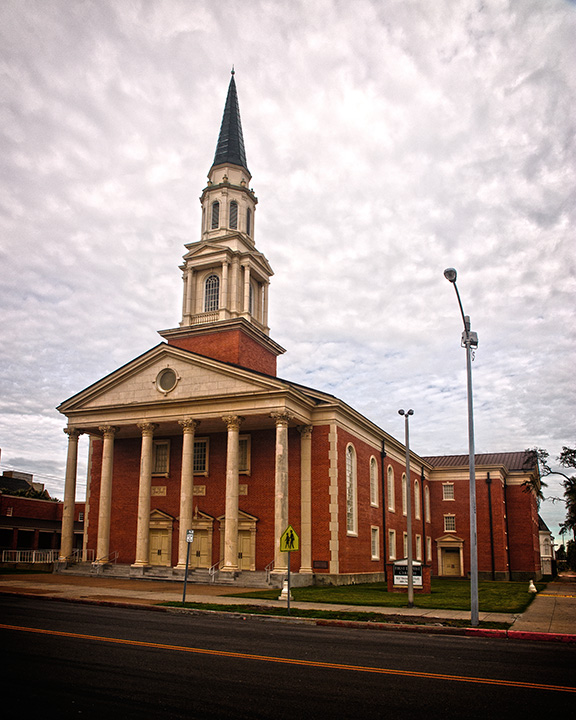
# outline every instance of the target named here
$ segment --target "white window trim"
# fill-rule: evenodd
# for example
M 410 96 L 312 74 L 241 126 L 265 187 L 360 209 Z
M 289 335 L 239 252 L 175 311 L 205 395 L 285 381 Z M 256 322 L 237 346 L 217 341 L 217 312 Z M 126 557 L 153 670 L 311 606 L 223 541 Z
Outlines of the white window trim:
M 205 454 L 205 469 L 202 471 L 197 471 L 193 470 L 193 476 L 208 476 L 209 472 L 209 447 L 210 443 L 208 437 L 194 437 L 194 450 L 197 444 L 204 444 L 206 449 Z M 193 456 L 193 467 L 194 465 L 194 454 Z
M 430 500 L 430 491 L 428 485 L 424 489 L 424 501 L 425 523 L 431 523 Z
M 352 444 L 347 444 L 345 454 L 345 474 L 346 530 L 348 536 L 358 536 L 357 499 L 357 458 L 355 449 Z M 349 479 L 348 468 L 348 457 L 351 456 L 351 476 Z M 349 506 L 351 500 L 351 512 L 349 515 Z M 349 524 L 349 516 L 351 520 L 351 527 Z M 349 494 L 350 488 L 352 492 Z
M 414 516 L 416 520 L 421 520 L 421 504 L 420 487 L 420 483 L 418 479 L 414 479 Z
M 455 501 L 455 490 L 454 483 L 450 482 L 447 482 L 442 484 L 443 497 L 443 501 Z M 451 488 L 452 497 L 446 497 L 446 489 Z
M 403 557 L 406 558 L 408 554 L 408 534 L 405 530 L 403 533 Z
M 444 514 L 443 518 L 444 520 L 444 532 L 456 532 L 456 515 L 452 513 L 453 514 Z M 449 518 L 453 519 L 453 521 L 454 527 L 449 529 L 447 527 L 447 519 Z
M 153 450 L 152 477 L 168 477 L 170 472 L 170 439 L 153 439 Z M 156 466 L 156 456 L 158 446 L 167 446 L 166 461 L 166 471 L 161 471 L 155 472 L 154 470 Z
M 427 562 L 431 562 L 432 560 L 432 541 L 430 536 L 426 536 L 426 554 Z
M 388 510 L 391 512 L 395 512 L 395 479 L 393 466 L 389 465 L 387 469 L 387 480 L 388 502 Z
M 390 560 L 395 560 L 397 556 L 396 539 L 396 530 L 388 530 L 388 555 Z
M 378 464 L 376 459 L 373 455 L 370 459 L 369 472 L 370 470 L 370 505 L 373 507 L 379 507 L 378 476 Z
M 242 441 L 247 443 L 246 454 L 246 468 L 242 469 L 239 468 L 239 474 L 246 475 L 251 475 L 251 435 L 239 435 L 239 445 Z
M 408 488 L 407 487 L 407 478 L 405 473 L 402 474 L 402 515 L 407 516 L 408 505 L 407 492 Z
M 421 561 L 422 561 L 422 539 L 421 535 L 417 534 L 416 533 L 415 540 L 416 550 L 415 557 L 416 555 L 416 560 Z
M 380 530 L 379 526 L 371 526 L 370 532 L 371 546 L 371 560 L 380 560 Z

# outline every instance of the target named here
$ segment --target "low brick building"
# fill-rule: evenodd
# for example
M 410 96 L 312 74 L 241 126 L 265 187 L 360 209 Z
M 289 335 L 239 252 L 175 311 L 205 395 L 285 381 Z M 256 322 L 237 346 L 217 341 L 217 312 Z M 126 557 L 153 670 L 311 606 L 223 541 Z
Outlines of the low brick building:
M 386 561 L 407 555 L 406 459 L 404 445 L 335 396 L 276 377 L 276 357 L 285 351 L 268 336 L 268 288 L 273 269 L 254 243 L 256 203 L 245 155 L 235 83 L 232 76 L 213 165 L 201 196 L 202 214 L 201 240 L 187 245 L 184 257 L 182 319 L 178 327 L 159 332 L 165 341 L 63 403 L 58 408 L 68 419 L 69 444 L 61 556 L 70 556 L 78 437 L 84 433 L 90 436 L 90 460 L 86 514 L 86 544 L 103 564 L 113 556 L 139 574 L 156 565 L 181 571 L 186 563 L 188 529 L 194 530 L 190 565 L 195 568 L 218 568 L 219 573 L 285 573 L 288 556 L 280 551 L 280 538 L 290 523 L 299 535 L 299 551 L 292 553 L 291 566 L 298 583 L 384 579 Z M 490 473 L 491 485 L 479 485 L 481 572 L 498 577 L 539 574 L 539 556 L 531 534 L 536 507 L 533 495 L 522 492 L 522 483 L 538 472 L 535 466 L 519 468 L 524 454 L 510 453 L 486 461 L 480 456 L 478 471 Z M 463 576 L 468 572 L 465 465 L 442 458 L 421 458 L 412 453 L 410 471 L 412 498 L 414 558 L 432 564 L 435 574 Z M 442 494 L 451 482 L 455 495 L 450 500 Z

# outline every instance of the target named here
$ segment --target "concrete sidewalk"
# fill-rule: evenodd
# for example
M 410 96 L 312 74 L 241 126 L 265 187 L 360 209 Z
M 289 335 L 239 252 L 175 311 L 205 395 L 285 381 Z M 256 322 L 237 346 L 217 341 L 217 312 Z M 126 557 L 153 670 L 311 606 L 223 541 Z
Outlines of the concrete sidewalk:
M 0 571 L 0 593 L 84 602 L 105 603 L 140 606 L 152 606 L 161 602 L 182 600 L 183 584 L 170 581 L 155 581 L 53 574 L 41 574 L 3 575 Z M 566 576 L 548 584 L 547 589 L 536 597 L 526 612 L 519 616 L 503 613 L 479 613 L 480 621 L 504 622 L 512 625 L 511 631 L 484 631 L 484 633 L 503 633 L 509 636 L 512 631 L 536 639 L 536 635 L 542 635 L 546 639 L 560 639 L 576 643 L 576 576 Z M 291 601 L 291 608 L 377 613 L 406 619 L 406 623 L 417 625 L 416 619 L 421 618 L 425 621 L 421 626 L 431 630 L 429 623 L 452 619 L 469 620 L 470 611 L 412 608 L 393 608 L 312 603 Z M 186 597 L 187 602 L 233 605 L 251 605 L 286 608 L 286 601 L 257 599 L 225 596 L 229 593 L 249 592 L 254 589 L 213 585 L 200 585 L 188 583 Z

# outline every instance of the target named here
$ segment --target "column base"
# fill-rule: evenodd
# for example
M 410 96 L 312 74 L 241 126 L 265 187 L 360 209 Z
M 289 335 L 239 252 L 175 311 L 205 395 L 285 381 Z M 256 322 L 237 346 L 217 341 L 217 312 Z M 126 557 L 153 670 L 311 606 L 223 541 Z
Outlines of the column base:
M 220 572 L 239 572 L 240 570 L 238 566 L 225 566 L 220 568 Z
M 143 576 L 145 572 L 150 566 L 148 563 L 135 563 L 130 566 L 130 577 L 139 576 Z

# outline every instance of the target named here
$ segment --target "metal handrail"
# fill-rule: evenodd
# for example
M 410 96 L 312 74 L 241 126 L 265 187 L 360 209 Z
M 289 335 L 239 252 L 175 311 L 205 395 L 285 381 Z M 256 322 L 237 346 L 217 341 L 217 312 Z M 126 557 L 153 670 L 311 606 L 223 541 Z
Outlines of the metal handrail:
M 91 563 L 94 565 L 99 565 L 106 564 L 110 562 L 115 564 L 117 559 L 119 555 L 119 551 L 114 551 L 107 555 L 97 559 Z
M 270 583 L 271 571 L 274 565 L 275 560 L 273 560 L 265 566 L 266 578 L 266 583 L 268 584 Z
M 219 561 L 212 565 L 209 569 L 210 582 L 215 582 L 215 579 L 218 572 L 219 572 L 220 566 L 222 562 L 220 559 Z

